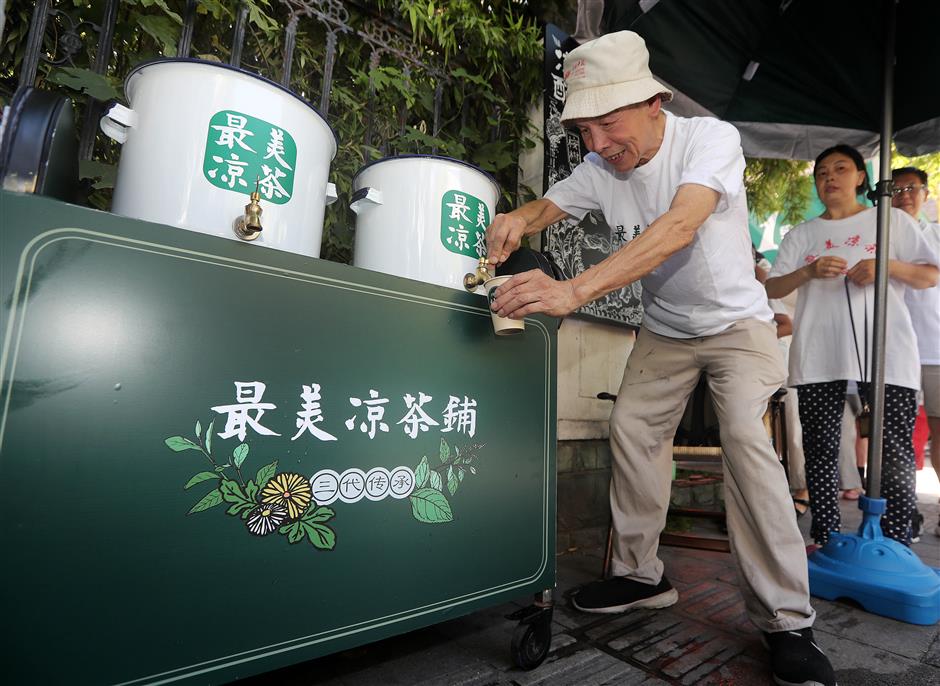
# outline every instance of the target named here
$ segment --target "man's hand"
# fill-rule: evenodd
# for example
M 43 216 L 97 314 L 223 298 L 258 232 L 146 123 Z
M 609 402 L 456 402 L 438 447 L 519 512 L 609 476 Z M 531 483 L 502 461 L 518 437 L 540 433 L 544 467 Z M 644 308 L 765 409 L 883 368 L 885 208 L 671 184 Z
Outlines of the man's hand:
M 487 229 L 486 236 L 488 260 L 490 264 L 498 265 L 503 263 L 509 258 L 510 254 L 519 248 L 523 237 L 537 233 L 552 224 L 556 223 L 570 216 L 548 199 L 542 198 L 527 203 L 509 213 L 497 214 Z
M 808 271 L 811 278 L 822 278 L 826 279 L 833 278 L 840 276 L 846 273 L 847 261 L 841 257 L 831 256 L 825 256 L 819 258 L 808 266 Z
M 499 315 L 513 319 L 520 319 L 532 313 L 543 313 L 556 317 L 562 317 L 570 313 L 582 305 L 576 297 L 573 283 L 569 281 L 556 281 L 539 270 L 531 270 L 516 275 L 496 289 L 496 298 L 492 303 L 491 309 Z
M 846 272 L 846 278 L 857 286 L 865 286 L 874 283 L 876 274 L 876 263 L 875 259 L 863 259 Z
M 519 248 L 527 226 L 526 220 L 516 214 L 496 214 L 486 232 L 487 252 L 489 264 L 500 265 L 508 258 L 510 254 Z

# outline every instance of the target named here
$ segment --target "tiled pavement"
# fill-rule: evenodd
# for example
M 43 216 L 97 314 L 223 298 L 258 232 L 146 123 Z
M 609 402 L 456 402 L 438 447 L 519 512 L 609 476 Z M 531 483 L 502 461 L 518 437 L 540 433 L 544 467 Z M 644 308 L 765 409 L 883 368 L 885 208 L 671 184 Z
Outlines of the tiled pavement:
M 369 686 L 374 684 L 483 686 L 588 685 L 658 685 L 761 686 L 772 683 L 759 635 L 746 618 L 729 554 L 665 547 L 661 549 L 668 576 L 680 593 L 679 603 L 665 610 L 632 612 L 618 616 L 590 615 L 571 609 L 564 596 L 567 591 L 600 575 L 601 549 L 569 551 L 557 557 L 558 582 L 551 651 L 545 663 L 530 673 L 513 667 L 508 651 L 515 624 L 503 616 L 529 602 L 527 598 L 414 632 L 246 680 L 250 686 L 279 685 Z M 850 604 L 813 600 L 818 616 L 814 629 L 818 641 L 833 662 L 841 686 L 937 686 L 940 682 L 940 629 L 911 625 L 872 615 Z M 920 508 L 927 518 L 928 530 L 914 549 L 928 565 L 940 567 L 940 539 L 932 534 L 940 510 L 935 492 L 920 496 Z M 843 502 L 843 519 L 846 530 L 853 530 L 861 519 L 855 503 Z M 799 522 L 804 535 L 808 529 L 809 516 Z

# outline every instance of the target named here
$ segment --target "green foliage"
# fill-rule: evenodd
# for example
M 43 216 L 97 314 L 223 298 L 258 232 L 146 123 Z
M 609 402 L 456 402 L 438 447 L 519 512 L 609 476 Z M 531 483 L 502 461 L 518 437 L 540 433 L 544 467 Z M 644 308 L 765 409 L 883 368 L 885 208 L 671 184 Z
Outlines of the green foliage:
M 782 213 L 781 221 L 785 225 L 792 226 L 802 222 L 812 197 L 812 184 L 809 180 L 813 163 L 807 161 L 749 158 L 746 165 L 745 180 L 749 210 L 762 222 L 776 212 Z M 892 143 L 892 168 L 911 166 L 919 168 L 927 172 L 932 193 L 940 194 L 940 152 L 910 158 L 900 155 Z M 873 185 L 878 179 L 872 179 Z
M 107 100 L 120 97 L 120 92 L 113 82 L 106 77 L 90 70 L 70 67 L 62 67 L 52 71 L 49 76 L 49 81 L 81 94 L 90 96 L 99 100 Z
M 351 25 L 359 31 L 372 19 L 395 23 L 401 30 L 403 43 L 420 63 L 405 62 L 386 51 L 380 53 L 376 69 L 371 67 L 372 47 L 353 31 L 339 34 L 327 117 L 340 142 L 329 176 L 337 185 L 341 201 L 327 207 L 321 257 L 350 262 L 355 217 L 348 207 L 352 179 L 364 163 L 383 156 L 402 153 L 434 153 L 471 161 L 494 175 L 503 190 L 501 210 L 525 199 L 527 189 L 518 186 L 516 163 L 520 151 L 533 145 L 527 110 L 541 94 L 541 11 L 564 13 L 571 9 L 562 0 L 522 3 L 511 0 L 366 0 L 345 3 Z M 122 79 L 135 64 L 155 58 L 176 56 L 186 0 L 126 0 L 119 5 L 111 60 L 105 76 L 91 72 L 98 37 L 84 25 L 84 42 L 73 63 L 55 67 L 41 60 L 36 84 L 67 92 L 76 101 L 80 118 L 90 95 L 100 99 L 120 98 Z M 241 66 L 278 82 L 283 68 L 284 30 L 290 17 L 289 6 L 280 0 L 247 0 L 248 22 Z M 327 42 L 326 26 L 314 17 L 300 16 L 289 87 L 316 106 L 320 106 Z M 229 59 L 237 3 L 227 0 L 198 0 L 191 56 L 225 62 Z M 0 105 L 9 99 L 16 87 L 34 2 L 30 0 L 11 0 L 8 5 L 7 29 L 0 47 Z M 114 169 L 120 155 L 120 147 L 99 134 L 93 166 L 83 165 L 83 173 L 96 180 L 92 201 L 97 207 L 108 208 Z M 100 23 L 105 0 L 53 0 L 53 7 L 77 21 Z M 46 32 L 43 47 L 47 56 L 56 56 L 62 24 Z M 434 130 L 435 95 L 439 98 L 440 122 Z
M 794 225 L 802 221 L 811 198 L 811 184 L 807 184 L 806 179 L 810 169 L 807 161 L 757 158 L 749 158 L 746 162 L 744 179 L 749 210 L 762 222 L 776 212 L 782 213 L 782 221 L 788 225 Z

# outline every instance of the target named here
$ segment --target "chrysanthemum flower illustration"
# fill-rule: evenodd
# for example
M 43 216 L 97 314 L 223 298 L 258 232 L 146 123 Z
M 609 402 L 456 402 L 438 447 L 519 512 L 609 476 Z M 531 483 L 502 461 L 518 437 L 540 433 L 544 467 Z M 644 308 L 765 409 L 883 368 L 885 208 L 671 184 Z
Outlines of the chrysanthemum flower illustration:
M 295 520 L 305 512 L 312 499 L 312 490 L 307 479 L 301 475 L 294 473 L 281 473 L 270 479 L 261 492 L 261 502 L 267 504 L 276 504 L 287 508 L 289 519 Z
M 287 517 L 287 509 L 281 505 L 272 503 L 270 504 L 263 504 L 253 510 L 250 514 L 247 520 L 247 527 L 252 534 L 259 536 L 264 536 L 269 534 L 282 524 L 283 524 Z

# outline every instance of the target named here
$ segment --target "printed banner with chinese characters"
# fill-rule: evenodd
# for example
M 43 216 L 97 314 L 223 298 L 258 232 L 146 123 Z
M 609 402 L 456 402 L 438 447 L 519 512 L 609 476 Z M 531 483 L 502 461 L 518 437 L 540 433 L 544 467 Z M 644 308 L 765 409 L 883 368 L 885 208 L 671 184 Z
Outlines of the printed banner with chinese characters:
M 213 186 L 241 193 L 250 193 L 257 187 L 261 196 L 274 204 L 285 204 L 290 200 L 293 189 L 297 150 L 293 137 L 281 127 L 239 112 L 222 111 L 215 114 L 209 122 L 203 166 L 203 175 Z
M 467 193 L 456 190 L 446 191 L 442 199 L 441 222 L 441 241 L 444 248 L 449 251 L 477 259 L 486 254 L 486 228 L 490 222 L 490 214 L 485 202 Z

